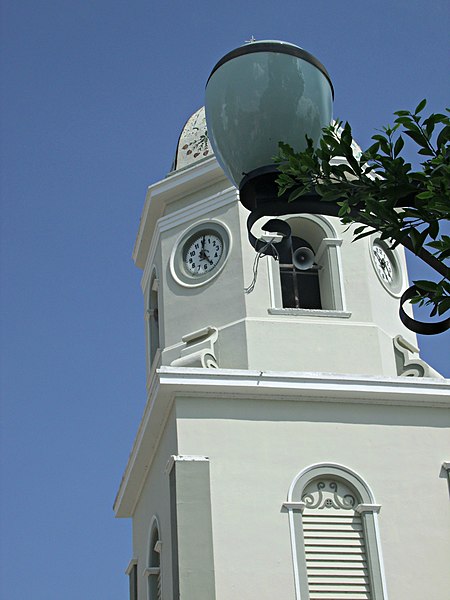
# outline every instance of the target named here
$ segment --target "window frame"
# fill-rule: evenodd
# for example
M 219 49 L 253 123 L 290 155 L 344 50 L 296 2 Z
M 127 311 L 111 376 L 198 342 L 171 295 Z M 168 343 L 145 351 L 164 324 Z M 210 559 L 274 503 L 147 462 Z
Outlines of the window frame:
M 138 600 L 138 578 L 137 573 L 138 565 L 138 561 L 136 558 L 132 558 L 125 572 L 128 576 L 129 580 L 129 600 Z
M 306 566 L 306 560 L 303 531 L 303 512 L 306 506 L 301 500 L 303 492 L 310 482 L 319 478 L 335 478 L 352 487 L 358 495 L 360 502 L 355 508 L 355 513 L 359 513 L 363 525 L 372 600 L 387 600 L 386 582 L 381 549 L 378 521 L 378 514 L 382 505 L 376 504 L 373 492 L 363 478 L 354 471 L 345 466 L 335 463 L 319 463 L 308 466 L 295 476 L 288 491 L 287 501 L 283 505 L 288 512 L 296 598 L 298 600 L 310 600 L 309 587 Z
M 268 257 L 269 287 L 271 306 L 268 310 L 269 314 L 280 315 L 285 314 L 294 315 L 334 317 L 348 318 L 351 314 L 346 308 L 342 270 L 342 263 L 340 250 L 343 240 L 337 236 L 337 232 L 329 221 L 320 215 L 297 215 L 293 214 L 281 217 L 291 225 L 300 220 L 308 222 L 322 231 L 323 237 L 315 253 L 315 260 L 319 268 L 319 281 L 322 309 L 298 308 L 283 308 L 279 263 L 272 257 Z M 310 242 L 307 235 L 302 233 L 301 237 Z M 293 235 L 297 235 L 294 228 Z
M 148 549 L 146 567 L 142 575 L 146 578 L 147 598 L 149 600 L 161 600 L 163 596 L 162 591 L 162 551 L 161 532 L 159 524 L 159 519 L 155 516 L 153 516 L 150 527 L 147 547 Z M 152 578 L 156 577 L 159 581 L 159 594 L 154 597 L 151 591 L 151 583 L 153 583 Z M 158 565 L 154 565 L 152 556 L 155 551 L 158 555 Z M 154 544 L 153 542 L 156 536 L 156 541 Z M 158 586 L 158 581 L 156 585 Z
M 161 341 L 160 302 L 159 279 L 156 267 L 154 265 L 149 282 L 145 303 L 146 309 L 145 313 L 146 329 L 147 370 L 149 376 L 156 359 L 160 356 L 161 346 Z M 155 310 L 157 310 L 156 323 L 155 322 Z

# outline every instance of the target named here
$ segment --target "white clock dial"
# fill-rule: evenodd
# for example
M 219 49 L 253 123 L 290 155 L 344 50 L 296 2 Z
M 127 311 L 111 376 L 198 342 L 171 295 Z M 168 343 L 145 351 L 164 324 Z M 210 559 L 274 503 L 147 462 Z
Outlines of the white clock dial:
M 178 284 L 187 287 L 196 287 L 201 286 L 211 281 L 221 273 L 226 263 L 230 252 L 231 236 L 228 227 L 219 221 L 208 219 L 192 226 L 181 234 L 174 246 L 170 259 L 170 269 L 172 276 Z
M 221 258 L 224 248 L 222 239 L 214 232 L 205 231 L 197 234 L 187 242 L 183 255 L 183 259 L 186 270 L 191 276 L 198 277 L 210 273 L 218 264 Z
M 374 263 L 378 274 L 381 280 L 389 284 L 393 281 L 393 266 L 391 261 L 387 254 L 383 248 L 377 244 L 374 244 L 372 248 L 373 255 L 374 259 Z

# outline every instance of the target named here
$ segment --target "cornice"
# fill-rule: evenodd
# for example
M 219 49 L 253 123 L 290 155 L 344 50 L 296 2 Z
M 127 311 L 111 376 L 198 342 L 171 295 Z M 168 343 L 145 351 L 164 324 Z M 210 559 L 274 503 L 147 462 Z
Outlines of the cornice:
M 438 408 L 450 408 L 450 380 L 444 379 L 402 377 L 382 377 L 300 372 L 282 372 L 226 369 L 182 368 L 162 366 L 155 373 L 144 413 L 114 505 L 117 517 L 129 517 L 133 514 L 156 450 L 158 442 L 176 397 L 207 397 L 212 401 L 225 398 L 282 401 L 341 403 Z
M 148 246 L 147 255 L 144 259 L 145 265 L 141 283 L 142 289 L 145 289 L 153 264 L 156 250 L 160 241 L 161 233 L 179 225 L 197 219 L 205 217 L 212 211 L 237 201 L 239 195 L 235 187 L 228 187 L 227 189 L 202 199 L 175 211 L 166 216 L 161 216 L 153 225 L 153 231 L 151 240 Z
M 228 180 L 214 157 L 196 164 L 186 170 L 176 171 L 164 179 L 150 186 L 147 191 L 145 202 L 133 251 L 133 260 L 139 268 L 143 268 L 153 233 L 153 229 L 159 218 L 163 216 L 165 207 L 181 198 L 210 186 L 222 180 L 230 187 Z
M 248 370 L 181 368 L 163 366 L 157 371 L 161 386 L 179 388 L 183 396 L 191 387 L 196 395 L 202 392 L 209 395 L 213 392 L 239 397 L 243 395 L 247 398 L 264 396 L 285 398 L 290 396 L 302 402 L 306 398 L 322 399 L 327 402 L 334 401 L 340 402 L 344 399 L 348 402 L 395 405 L 450 407 L 450 380 L 446 379 L 399 377 L 385 377 L 324 373 L 259 371 Z

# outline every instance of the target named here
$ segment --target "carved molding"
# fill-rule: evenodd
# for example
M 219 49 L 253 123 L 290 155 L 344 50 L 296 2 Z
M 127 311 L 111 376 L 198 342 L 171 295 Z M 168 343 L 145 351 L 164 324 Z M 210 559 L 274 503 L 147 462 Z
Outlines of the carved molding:
M 334 480 L 319 480 L 307 486 L 301 500 L 305 503 L 305 509 L 314 510 L 334 509 L 337 510 L 354 510 L 358 503 L 354 494 L 352 494 L 347 486 Z
M 218 338 L 218 329 L 214 327 L 206 327 L 202 329 L 188 334 L 182 337 L 182 342 L 185 344 L 180 353 L 180 357 L 171 362 L 171 366 L 176 367 L 218 368 L 219 366 L 215 350 L 215 345 Z
M 419 350 L 400 335 L 397 335 L 393 340 L 395 354 L 397 366 L 397 373 L 399 376 L 416 377 L 425 377 L 444 378 L 440 374 L 427 364 L 427 363 L 418 357 Z
M 355 511 L 359 514 L 370 513 L 374 513 L 378 514 L 379 513 L 381 509 L 381 505 L 379 504 L 368 504 L 360 503 L 362 504 L 357 504 L 359 505 L 355 507 Z
M 297 510 L 302 513 L 304 512 L 305 506 L 306 506 L 304 502 L 285 502 L 284 504 L 283 502 L 283 507 L 289 510 Z

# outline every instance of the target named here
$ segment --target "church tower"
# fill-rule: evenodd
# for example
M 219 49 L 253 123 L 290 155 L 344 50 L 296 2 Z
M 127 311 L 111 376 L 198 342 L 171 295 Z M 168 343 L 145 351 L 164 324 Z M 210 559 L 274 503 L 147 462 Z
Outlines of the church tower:
M 398 316 L 398 300 L 408 281 L 403 250 L 392 250 L 376 235 L 356 242 L 338 218 L 297 214 L 283 216 L 307 262 L 295 281 L 282 262 L 266 256 L 255 262 L 256 253 L 247 240 L 247 212 L 216 160 L 209 145 L 203 107 L 189 118 L 180 136 L 172 170 L 166 178 L 149 187 L 133 254 L 134 261 L 141 271 L 147 346 L 147 403 L 114 505 L 116 516 L 133 519 L 133 554 L 128 569 L 131 600 L 303 600 L 447 598 L 450 587 L 449 434 L 450 385 L 419 357 L 415 336 L 403 326 Z M 270 235 L 262 230 L 260 236 L 270 242 Z

